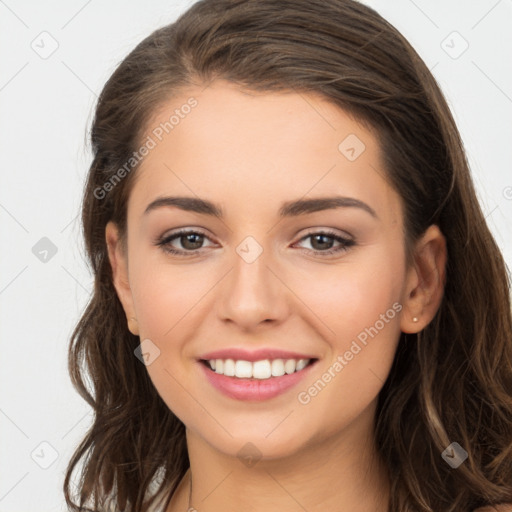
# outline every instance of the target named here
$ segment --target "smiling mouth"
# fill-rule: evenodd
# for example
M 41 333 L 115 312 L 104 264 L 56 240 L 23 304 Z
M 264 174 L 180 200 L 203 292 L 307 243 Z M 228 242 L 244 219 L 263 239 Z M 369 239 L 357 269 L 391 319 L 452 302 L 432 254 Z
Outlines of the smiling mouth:
M 317 359 L 314 358 L 310 359 L 266 359 L 252 362 L 244 360 L 224 359 L 220 359 L 200 360 L 209 370 L 220 375 L 241 379 L 264 380 L 300 372 L 315 363 Z

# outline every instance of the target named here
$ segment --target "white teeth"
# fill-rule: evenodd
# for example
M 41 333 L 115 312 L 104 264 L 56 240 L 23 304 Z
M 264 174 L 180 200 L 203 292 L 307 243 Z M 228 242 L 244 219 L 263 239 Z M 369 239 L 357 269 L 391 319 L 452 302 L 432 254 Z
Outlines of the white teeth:
M 248 361 L 241 360 L 237 360 L 235 364 L 235 376 L 239 378 L 251 378 L 252 376 L 252 363 Z
M 288 359 L 284 364 L 284 369 L 287 374 L 291 374 L 295 372 L 296 368 L 296 361 L 292 359 Z
M 245 378 L 253 378 L 263 380 L 273 377 L 278 377 L 300 371 L 306 367 L 311 360 L 307 359 L 296 360 L 292 359 L 285 360 L 281 359 L 267 360 L 269 359 L 252 362 L 241 360 L 225 359 L 227 360 L 217 359 L 213 359 L 208 361 L 210 368 L 217 373 L 230 377 Z
M 224 375 L 229 376 L 235 376 L 235 361 L 232 359 L 228 359 L 224 361 L 224 372 L 223 370 Z
M 304 359 L 302 359 L 298 361 L 296 365 L 296 371 L 300 371 L 301 370 L 308 364 L 308 360 Z
M 284 363 L 282 359 L 275 359 L 274 361 L 273 359 L 271 366 L 271 370 L 272 376 L 283 376 L 285 373 L 284 367 Z
M 253 362 L 252 375 L 253 377 L 259 379 L 267 379 L 271 377 L 271 365 L 269 360 L 264 360 L 260 361 Z

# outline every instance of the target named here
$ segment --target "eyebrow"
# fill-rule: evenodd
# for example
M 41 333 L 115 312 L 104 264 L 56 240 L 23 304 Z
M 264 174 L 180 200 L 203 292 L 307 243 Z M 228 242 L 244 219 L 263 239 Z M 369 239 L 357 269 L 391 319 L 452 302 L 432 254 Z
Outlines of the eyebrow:
M 329 209 L 354 207 L 352 208 L 358 208 L 368 213 L 377 220 L 378 216 L 374 209 L 362 201 L 355 198 L 339 196 L 334 196 L 330 197 L 325 197 L 306 199 L 300 199 L 283 203 L 279 211 L 280 218 L 299 216 Z M 221 207 L 207 200 L 195 197 L 177 196 L 167 196 L 165 197 L 160 197 L 150 203 L 144 211 L 144 215 L 158 208 L 173 206 L 184 210 L 217 217 L 221 219 L 225 216 Z

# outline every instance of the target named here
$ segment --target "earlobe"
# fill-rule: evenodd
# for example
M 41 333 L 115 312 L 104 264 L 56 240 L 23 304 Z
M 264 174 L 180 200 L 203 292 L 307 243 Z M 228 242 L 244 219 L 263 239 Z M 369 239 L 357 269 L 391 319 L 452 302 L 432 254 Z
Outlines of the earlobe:
M 417 243 L 415 248 L 414 265 L 409 271 L 406 282 L 404 306 L 404 311 L 401 322 L 401 330 L 405 333 L 417 333 L 430 323 L 434 317 L 441 303 L 444 293 L 445 277 L 447 256 L 446 239 L 437 225 L 431 225 Z
M 139 334 L 138 326 L 135 313 L 132 294 L 129 282 L 128 273 L 128 266 L 127 255 L 123 249 L 118 228 L 116 224 L 111 221 L 106 224 L 105 235 L 109 259 L 112 271 L 112 278 L 114 286 L 127 318 L 128 329 L 135 335 Z

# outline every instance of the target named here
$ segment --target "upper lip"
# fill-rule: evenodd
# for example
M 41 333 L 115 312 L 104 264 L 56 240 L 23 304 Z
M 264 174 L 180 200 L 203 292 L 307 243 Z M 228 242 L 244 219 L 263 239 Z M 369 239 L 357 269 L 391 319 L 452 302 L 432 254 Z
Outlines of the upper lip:
M 227 349 L 221 349 L 204 354 L 199 357 L 200 360 L 230 359 L 237 360 L 243 360 L 253 362 L 268 359 L 314 359 L 314 356 L 289 351 L 271 348 L 265 349 L 266 348 L 250 351 L 240 348 L 229 348 Z

